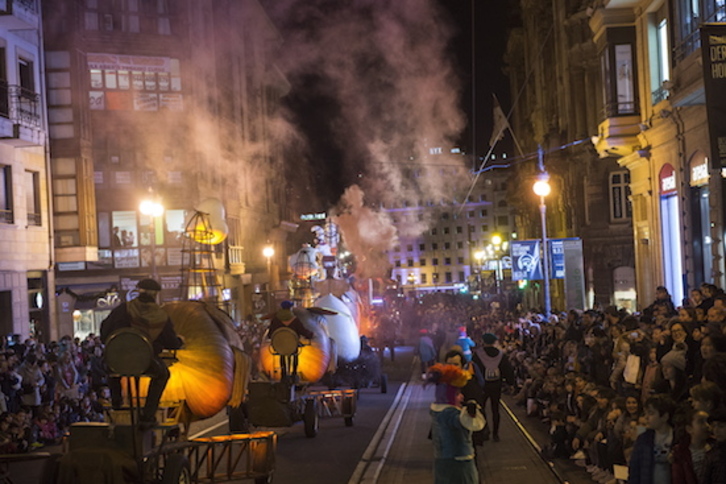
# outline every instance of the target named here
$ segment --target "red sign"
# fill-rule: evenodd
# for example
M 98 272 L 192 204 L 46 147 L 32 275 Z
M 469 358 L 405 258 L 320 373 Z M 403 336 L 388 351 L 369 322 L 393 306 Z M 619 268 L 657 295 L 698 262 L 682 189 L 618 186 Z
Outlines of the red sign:
M 677 193 L 676 172 L 671 164 L 665 164 L 661 169 L 659 174 L 660 188 L 660 195 L 669 195 Z

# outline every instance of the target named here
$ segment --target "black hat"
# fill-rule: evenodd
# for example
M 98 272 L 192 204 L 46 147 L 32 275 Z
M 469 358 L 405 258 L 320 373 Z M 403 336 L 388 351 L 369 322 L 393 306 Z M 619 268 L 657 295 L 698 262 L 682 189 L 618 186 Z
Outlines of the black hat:
M 159 291 L 162 289 L 159 283 L 153 279 L 147 278 L 139 281 L 136 287 L 139 289 L 155 291 Z
M 482 336 L 482 340 L 484 344 L 489 345 L 493 345 L 498 340 L 497 336 L 492 333 L 486 333 Z

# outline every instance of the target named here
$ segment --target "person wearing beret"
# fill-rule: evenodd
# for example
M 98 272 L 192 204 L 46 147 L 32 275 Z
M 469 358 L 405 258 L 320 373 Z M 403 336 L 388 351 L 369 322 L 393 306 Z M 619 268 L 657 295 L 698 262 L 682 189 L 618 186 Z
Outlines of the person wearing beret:
M 498 339 L 496 335 L 487 333 L 482 336 L 483 347 L 475 350 L 472 361 L 478 367 L 479 373 L 482 377 L 483 396 L 482 411 L 484 413 L 487 400 L 490 400 L 492 419 L 492 437 L 495 442 L 500 441 L 499 430 L 500 423 L 499 404 L 503 383 L 514 384 L 515 380 L 514 371 L 506 355 L 495 345 Z M 488 429 L 484 429 L 484 440 L 488 440 Z
M 161 289 L 160 283 L 152 279 L 143 279 L 137 284 L 138 296 L 129 302 L 125 302 L 113 309 L 109 315 L 101 324 L 101 338 L 105 345 L 111 336 L 119 329 L 131 327 L 145 334 L 151 342 L 155 356 L 145 374 L 151 378 L 145 403 L 141 416 L 140 423 L 142 427 L 150 428 L 154 426 L 156 422 L 155 417 L 163 391 L 170 377 L 170 373 L 166 365 L 159 355 L 164 349 L 176 350 L 182 348 L 183 342 L 175 332 L 172 321 L 167 314 L 156 302 L 156 298 Z M 113 409 L 119 409 L 122 405 L 121 381 L 119 377 L 111 377 L 108 382 L 111 392 Z

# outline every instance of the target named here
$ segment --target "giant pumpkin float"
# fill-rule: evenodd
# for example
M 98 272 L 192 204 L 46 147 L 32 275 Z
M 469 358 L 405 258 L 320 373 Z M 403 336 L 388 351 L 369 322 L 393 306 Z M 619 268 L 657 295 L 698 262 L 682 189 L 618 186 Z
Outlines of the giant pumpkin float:
M 249 378 L 249 358 L 242 351 L 242 344 L 229 315 L 212 305 L 198 301 L 171 302 L 162 306 L 173 322 L 175 330 L 184 340 L 184 347 L 176 352 L 177 361 L 169 367 L 171 375 L 161 399 L 168 402 L 181 401 L 185 402 L 185 419 L 189 421 L 212 417 L 227 406 L 237 407 L 242 403 Z M 141 384 L 141 394 L 145 396 L 148 386 L 148 378 L 143 378 Z
M 327 371 L 334 371 L 335 358 L 333 358 L 326 318 L 324 314 L 330 315 L 332 312 L 313 307 L 306 309 L 294 307 L 292 310 L 295 315 L 314 336 L 309 343 L 300 347 L 298 357 L 298 373 L 302 381 L 313 382 L 320 380 Z M 260 347 L 260 368 L 271 380 L 279 381 L 281 376 L 280 365 L 280 357 L 274 354 L 268 337 Z

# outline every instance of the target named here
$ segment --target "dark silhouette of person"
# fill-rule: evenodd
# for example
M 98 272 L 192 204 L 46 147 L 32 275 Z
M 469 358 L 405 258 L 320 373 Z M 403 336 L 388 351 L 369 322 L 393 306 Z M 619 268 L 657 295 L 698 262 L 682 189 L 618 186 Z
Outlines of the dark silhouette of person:
M 152 343 L 154 353 L 154 357 L 145 374 L 151 378 L 145 403 L 141 416 L 141 426 L 149 428 L 155 425 L 155 416 L 161 396 L 168 381 L 170 374 L 166 364 L 159 356 L 163 349 L 178 349 L 182 347 L 183 342 L 176 333 L 172 322 L 167 314 L 156 302 L 156 298 L 161 288 L 160 284 L 152 279 L 143 279 L 136 286 L 139 293 L 138 297 L 115 308 L 101 324 L 101 339 L 106 344 L 114 332 L 122 328 L 132 327 L 144 333 Z M 119 409 L 122 405 L 121 381 L 119 377 L 110 377 L 107 382 L 111 392 L 113 409 Z
M 495 347 L 498 337 L 491 333 L 487 333 L 482 336 L 483 347 L 475 350 L 472 361 L 478 368 L 483 380 L 482 384 L 483 394 L 482 413 L 484 413 L 487 400 L 491 400 L 492 424 L 492 437 L 495 442 L 500 441 L 499 432 L 500 423 L 499 404 L 503 383 L 513 384 L 515 380 L 514 370 L 506 356 L 499 348 Z M 488 438 L 488 433 L 485 428 L 484 440 Z
M 116 227 L 113 227 L 112 239 L 111 244 L 112 242 L 112 247 L 120 247 L 122 246 L 122 242 L 119 234 L 119 230 L 120 230 L 118 226 L 114 226 Z
M 294 314 L 291 310 L 295 304 L 290 301 L 284 301 L 280 304 L 280 308 L 271 319 L 268 334 L 271 339 L 276 330 L 285 327 L 289 328 L 295 331 L 299 337 L 303 337 L 309 339 L 313 338 L 313 332 L 307 329 L 299 319 Z M 281 357 L 281 370 L 283 379 L 289 376 L 294 378 L 297 373 L 298 359 L 297 352 L 291 356 L 291 360 L 289 363 L 286 357 Z M 288 375 L 288 366 L 289 364 L 291 372 Z

